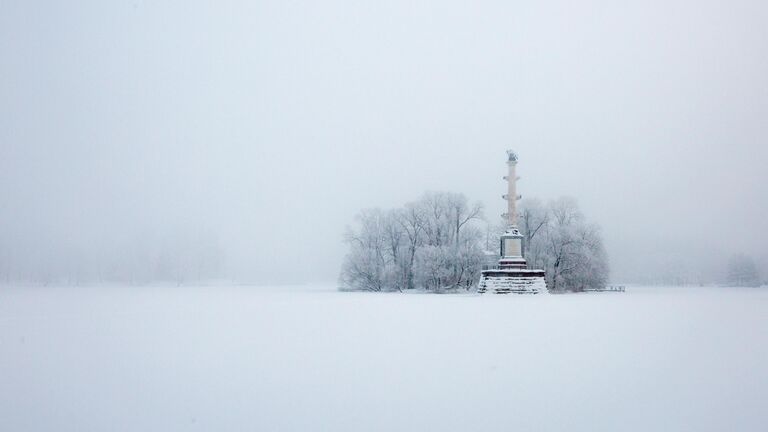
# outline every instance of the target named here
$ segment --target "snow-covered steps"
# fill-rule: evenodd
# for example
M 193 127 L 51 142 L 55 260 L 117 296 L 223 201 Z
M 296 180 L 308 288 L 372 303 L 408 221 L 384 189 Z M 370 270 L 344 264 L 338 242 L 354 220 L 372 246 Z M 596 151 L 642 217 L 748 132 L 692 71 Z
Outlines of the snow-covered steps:
M 519 269 L 495 269 L 491 270 L 486 270 L 482 272 L 477 292 L 482 293 L 489 292 L 497 294 L 530 294 L 547 293 L 546 283 L 543 270 Z

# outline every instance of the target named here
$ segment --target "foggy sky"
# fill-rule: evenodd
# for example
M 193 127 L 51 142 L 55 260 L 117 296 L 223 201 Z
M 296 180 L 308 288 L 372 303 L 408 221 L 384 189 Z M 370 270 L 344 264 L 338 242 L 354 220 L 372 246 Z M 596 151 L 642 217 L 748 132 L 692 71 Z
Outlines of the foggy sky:
M 762 1 L 514 2 L 507 1 L 275 2 L 38 2 L 6 0 L 0 4 L 0 256 L 35 272 L 56 272 L 109 259 L 113 264 L 150 244 L 171 244 L 176 251 L 188 244 L 212 245 L 220 252 L 222 277 L 249 283 L 335 281 L 345 249 L 341 233 L 362 207 L 397 207 L 429 190 L 457 191 L 485 204 L 487 216 L 494 218 L 504 210 L 505 149 L 519 152 L 520 193 L 545 200 L 567 195 L 577 198 L 586 216 L 602 225 L 614 281 L 635 281 L 654 267 L 682 266 L 716 274 L 735 251 L 752 254 L 767 269 L 768 185 L 768 4 Z

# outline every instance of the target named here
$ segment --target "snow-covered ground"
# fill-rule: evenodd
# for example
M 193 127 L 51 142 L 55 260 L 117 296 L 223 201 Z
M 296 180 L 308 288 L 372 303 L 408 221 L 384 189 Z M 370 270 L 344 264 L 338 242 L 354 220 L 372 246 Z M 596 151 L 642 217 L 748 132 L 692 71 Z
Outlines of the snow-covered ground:
M 551 296 L 505 296 L 339 293 L 331 287 L 255 288 L 251 287 L 61 288 L 0 287 L 0 431 L 173 431 L 178 430 L 333 431 L 768 431 L 768 289 L 708 288 L 630 288 L 626 294 L 607 293 Z

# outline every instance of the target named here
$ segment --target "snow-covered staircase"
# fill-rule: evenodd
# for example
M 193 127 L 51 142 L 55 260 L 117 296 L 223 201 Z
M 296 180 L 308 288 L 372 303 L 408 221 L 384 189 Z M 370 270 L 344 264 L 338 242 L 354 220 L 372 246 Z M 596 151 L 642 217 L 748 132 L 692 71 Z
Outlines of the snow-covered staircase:
M 496 270 L 488 270 L 482 272 L 477 292 L 481 294 L 487 292 L 498 294 L 530 294 L 547 293 L 546 282 L 542 271 L 538 270 L 516 270 L 512 271 Z

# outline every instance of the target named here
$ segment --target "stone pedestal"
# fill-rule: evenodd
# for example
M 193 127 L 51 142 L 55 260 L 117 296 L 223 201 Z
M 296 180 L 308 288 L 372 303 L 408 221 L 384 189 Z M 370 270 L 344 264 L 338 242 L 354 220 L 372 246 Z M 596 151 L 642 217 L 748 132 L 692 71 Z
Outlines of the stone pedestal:
M 547 291 L 544 271 L 531 269 L 490 269 L 482 272 L 477 292 L 482 294 L 488 292 L 499 294 L 533 294 L 546 293 Z
M 499 267 L 503 268 L 518 269 L 522 269 L 527 268 L 527 264 L 523 255 L 524 251 L 523 237 L 517 228 L 511 226 L 500 238 L 500 254 Z

